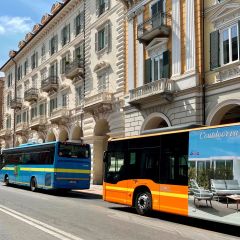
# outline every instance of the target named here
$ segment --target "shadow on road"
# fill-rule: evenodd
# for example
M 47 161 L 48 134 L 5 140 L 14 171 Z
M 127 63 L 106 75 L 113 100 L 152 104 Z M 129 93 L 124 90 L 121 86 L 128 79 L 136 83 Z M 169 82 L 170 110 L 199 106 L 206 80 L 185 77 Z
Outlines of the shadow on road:
M 171 214 L 164 213 L 160 212 L 155 212 L 155 211 L 150 213 L 147 217 L 155 218 L 161 220 L 167 221 L 194 227 L 217 232 L 221 233 L 235 236 L 240 237 L 240 234 L 239 227 L 210 221 L 187 217 Z M 134 208 L 126 207 L 127 206 L 119 207 L 111 207 L 112 210 L 114 210 L 126 212 L 138 215 L 137 214 Z
M 98 199 L 102 199 L 102 196 L 98 194 L 82 192 L 78 191 L 80 190 L 74 191 L 76 190 L 71 191 L 67 190 L 49 190 L 37 189 L 36 192 L 38 193 L 45 194 L 53 196 L 70 198 L 74 198 L 89 199 L 89 200 L 94 199 L 92 200 Z M 10 184 L 9 186 L 5 186 L 5 187 L 9 187 L 19 189 L 30 191 L 30 189 L 29 187 L 21 186 Z

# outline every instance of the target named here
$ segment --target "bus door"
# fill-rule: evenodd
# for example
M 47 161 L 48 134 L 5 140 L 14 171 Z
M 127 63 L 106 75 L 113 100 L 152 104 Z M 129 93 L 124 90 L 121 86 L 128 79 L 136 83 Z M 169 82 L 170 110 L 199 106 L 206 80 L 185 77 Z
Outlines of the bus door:
M 126 167 L 127 161 L 125 152 L 117 151 L 110 151 L 105 154 L 104 160 L 105 162 L 105 172 L 106 172 L 104 181 L 106 192 L 105 190 L 104 196 L 104 200 L 112 202 L 122 203 L 123 204 L 127 204 L 126 200 L 128 191 L 127 184 L 126 176 L 127 172 L 126 173 L 127 168 Z
M 188 135 L 178 134 L 177 140 L 175 134 L 163 136 L 162 143 L 162 147 L 160 163 L 160 211 L 183 215 L 188 215 Z
M 144 186 L 148 188 L 151 193 L 152 197 L 152 206 L 154 210 L 159 210 L 159 165 L 160 147 L 143 147 L 136 149 L 129 149 L 129 164 L 128 168 L 129 172 L 128 190 L 127 201 L 132 203 L 133 199 L 133 195 L 134 191 L 138 188 L 142 188 Z

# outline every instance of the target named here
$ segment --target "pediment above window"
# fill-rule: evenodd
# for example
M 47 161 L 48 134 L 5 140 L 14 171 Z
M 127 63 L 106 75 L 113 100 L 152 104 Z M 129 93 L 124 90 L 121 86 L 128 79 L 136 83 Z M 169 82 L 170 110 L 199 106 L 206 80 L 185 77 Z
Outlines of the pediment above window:
M 149 56 L 151 57 L 156 55 L 156 56 L 161 54 L 162 53 L 167 50 L 167 48 L 168 38 L 156 38 L 152 40 L 146 47 L 146 51 L 147 51 Z
M 231 22 L 235 20 L 240 19 L 240 3 L 236 3 L 232 2 L 234 3 L 229 3 L 222 5 L 221 4 L 218 8 L 214 9 L 214 12 L 209 16 L 209 20 L 215 25 L 215 28 L 220 28 L 220 27 L 225 25 L 226 24 L 231 24 Z
M 110 67 L 110 64 L 104 61 L 101 62 L 97 64 L 96 65 L 94 68 L 94 72 L 98 73 L 102 71 L 106 71 L 106 69 Z

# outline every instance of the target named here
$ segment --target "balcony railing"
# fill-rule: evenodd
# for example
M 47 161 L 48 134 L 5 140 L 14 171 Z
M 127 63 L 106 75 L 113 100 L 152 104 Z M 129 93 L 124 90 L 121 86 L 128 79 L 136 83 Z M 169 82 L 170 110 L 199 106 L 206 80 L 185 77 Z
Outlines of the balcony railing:
M 27 101 L 31 102 L 32 101 L 36 101 L 38 98 L 38 89 L 34 88 L 31 88 L 27 90 L 24 92 L 24 100 Z
M 30 124 L 30 128 L 34 130 L 39 129 L 39 127 L 44 126 L 46 123 L 47 125 L 47 119 L 46 115 L 40 115 L 38 116 L 37 116 L 31 119 Z
M 57 90 L 58 86 L 58 77 L 56 76 L 50 76 L 45 79 L 41 81 L 41 87 L 42 91 L 46 92 L 55 91 Z
M 88 112 L 97 111 L 107 111 L 111 109 L 113 98 L 113 94 L 109 92 L 105 91 L 101 92 L 97 92 L 92 94 L 92 96 L 88 97 L 85 98 L 83 107 L 84 111 Z
M 132 104 L 137 104 L 146 103 L 152 100 L 153 101 L 157 99 L 160 100 L 172 101 L 172 95 L 174 88 L 174 81 L 167 79 L 161 79 L 156 81 L 149 83 L 145 85 L 129 91 L 130 95 L 130 98 L 129 103 Z
M 147 20 L 138 26 L 138 40 L 141 42 L 148 42 L 152 40 L 153 38 L 158 37 L 168 37 L 170 32 L 170 28 L 171 27 L 167 26 L 167 20 L 169 17 L 169 15 L 165 13 L 161 12 L 163 13 L 158 13 Z
M 72 79 L 77 76 L 80 75 L 82 75 L 84 71 L 84 60 L 82 59 L 78 59 L 78 58 L 74 60 L 70 63 L 66 65 L 65 76 L 70 79 Z
M 10 102 L 10 107 L 13 109 L 20 109 L 22 106 L 22 99 L 17 97 L 17 98 L 12 99 Z
M 16 126 L 16 132 L 19 133 L 27 131 L 27 130 L 29 126 L 30 125 L 26 122 L 21 122 L 23 123 L 17 123 Z
M 51 113 L 50 114 L 50 121 L 52 122 L 63 123 L 67 121 L 67 120 L 70 116 L 70 111 L 68 107 L 59 107 L 61 108 L 57 108 L 53 109 Z

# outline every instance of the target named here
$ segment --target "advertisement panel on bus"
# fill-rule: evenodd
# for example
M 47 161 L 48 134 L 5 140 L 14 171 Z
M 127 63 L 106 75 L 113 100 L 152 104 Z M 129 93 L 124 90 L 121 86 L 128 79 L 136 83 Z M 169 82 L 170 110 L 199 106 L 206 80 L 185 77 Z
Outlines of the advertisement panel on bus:
M 189 139 L 189 168 L 188 172 L 189 184 L 189 216 L 201 218 L 236 225 L 240 225 L 240 198 L 240 126 L 233 126 L 227 127 L 199 130 L 190 132 Z

